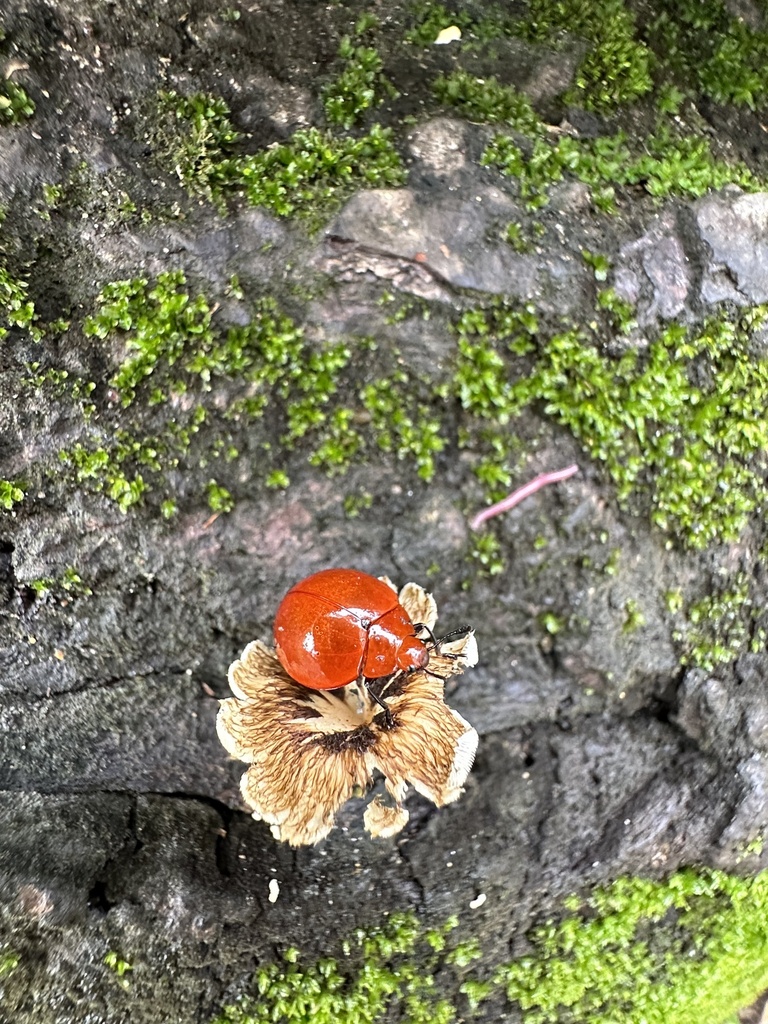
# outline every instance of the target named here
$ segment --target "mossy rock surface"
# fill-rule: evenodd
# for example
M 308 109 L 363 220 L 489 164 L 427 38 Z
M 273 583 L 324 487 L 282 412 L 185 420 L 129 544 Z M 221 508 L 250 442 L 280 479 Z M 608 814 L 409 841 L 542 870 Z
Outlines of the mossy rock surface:
M 242 3 L 7 0 L 0 15 L 0 857 L 0 1019 L 20 1024 L 309 1021 L 326 1020 L 724 1023 L 768 986 L 763 832 L 768 827 L 765 509 L 768 498 L 768 169 L 764 141 L 767 21 L 763 4 L 530 1 L 509 8 L 486 4 Z M 216 699 L 227 696 L 227 667 L 254 638 L 269 641 L 276 605 L 295 580 L 328 565 L 347 565 L 433 591 L 444 627 L 474 626 L 481 663 L 448 688 L 450 701 L 481 733 L 478 759 L 461 800 L 439 811 L 415 794 L 401 836 L 373 841 L 363 832 L 362 800 L 350 801 L 329 838 L 310 850 L 282 847 L 239 803 L 239 773 L 215 737 Z M 577 462 L 580 473 L 473 532 L 471 515 L 531 477 Z M 435 45 L 452 25 L 462 38 Z

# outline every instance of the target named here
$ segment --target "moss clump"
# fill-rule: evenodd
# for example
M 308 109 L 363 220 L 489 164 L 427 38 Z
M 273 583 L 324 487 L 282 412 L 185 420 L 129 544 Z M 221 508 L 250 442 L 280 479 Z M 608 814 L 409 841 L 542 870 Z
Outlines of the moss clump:
M 310 349 L 300 328 L 270 299 L 261 299 L 252 304 L 250 323 L 230 327 L 216 322 L 214 304 L 204 295 L 191 293 L 182 271 L 168 271 L 151 283 L 146 277 L 108 283 L 98 297 L 96 310 L 84 322 L 85 335 L 119 344 L 127 350 L 110 382 L 114 395 L 128 412 L 121 418 L 126 427 L 112 430 L 106 421 L 93 428 L 94 442 L 86 444 L 79 442 L 59 455 L 73 469 L 77 480 L 113 499 L 124 512 L 139 502 L 175 468 L 195 462 L 201 467 L 236 461 L 240 455 L 231 437 L 232 424 L 262 416 L 271 408 L 274 427 L 282 426 L 281 447 L 291 447 L 306 434 L 317 435 L 326 418 L 325 407 L 336 392 L 338 377 L 350 356 L 343 344 Z M 205 491 L 212 511 L 229 511 L 233 500 L 223 483 Z M 152 435 L 144 434 L 148 407 L 155 410 L 156 429 Z M 177 508 L 175 499 L 165 496 L 161 506 L 162 515 L 172 515 Z M 224 408 L 207 394 L 224 389 L 229 396 Z M 273 466 L 264 458 L 265 478 L 272 479 Z
M 24 491 L 18 483 L 4 479 L 0 479 L 0 506 L 7 511 L 11 511 L 15 505 L 23 501 L 24 497 Z
M 735 12 L 731 12 L 722 0 L 662 0 L 653 7 L 653 16 L 648 29 L 648 38 L 673 77 L 684 88 L 689 90 L 694 83 L 703 94 L 718 102 L 745 105 L 753 109 L 765 103 L 768 93 L 765 69 L 768 62 L 768 31 L 752 27 Z
M 337 137 L 314 128 L 297 131 L 287 141 L 250 155 L 231 155 L 231 150 L 240 137 L 231 122 L 229 109 L 223 99 L 204 92 L 185 97 L 169 92 L 160 94 L 157 113 L 147 133 L 159 161 L 172 166 L 187 189 L 194 194 L 203 195 L 222 207 L 230 196 L 243 195 L 251 205 L 265 207 L 279 216 L 300 215 L 316 229 L 355 188 L 397 185 L 404 181 L 404 171 L 388 130 L 376 124 L 362 137 Z M 368 102 L 345 87 L 339 92 L 325 95 L 333 116 L 345 121 L 365 109 Z M 353 109 L 346 104 L 354 98 Z
M 454 24 L 462 30 L 461 50 L 472 50 L 481 46 L 486 49 L 496 40 L 507 36 L 519 36 L 551 46 L 560 46 L 566 36 L 580 38 L 588 43 L 588 51 L 577 69 L 573 88 L 564 96 L 564 102 L 599 111 L 610 111 L 622 104 L 631 103 L 650 92 L 653 86 L 651 74 L 652 55 L 648 47 L 638 36 L 633 15 L 622 0 L 591 0 L 590 4 L 576 0 L 527 0 L 526 8 L 519 17 L 513 17 L 501 8 L 491 9 L 481 18 L 474 18 L 464 10 L 451 11 L 442 5 L 424 3 L 416 6 L 417 25 L 406 35 L 407 41 L 425 47 L 432 45 L 441 29 Z
M 521 314 L 501 304 L 488 311 L 471 310 L 463 315 L 457 326 L 457 359 L 453 387 L 462 406 L 472 417 L 467 426 L 467 443 L 483 455 L 476 468 L 491 493 L 507 484 L 511 451 L 500 428 L 533 404 L 540 404 L 547 415 L 568 428 L 594 459 L 603 464 L 616 485 L 619 501 L 624 505 L 648 502 L 653 523 L 695 548 L 737 539 L 750 518 L 768 498 L 765 466 L 768 437 L 764 411 L 768 398 L 768 360 L 754 350 L 753 338 L 768 316 L 762 306 L 735 316 L 722 313 L 697 330 L 671 325 L 652 341 L 644 355 L 633 349 L 618 359 L 603 355 L 597 339 L 578 327 L 532 340 L 537 329 L 534 316 L 521 320 Z
M 583 899 L 573 896 L 564 901 L 562 917 L 534 928 L 528 935 L 529 953 L 497 968 L 491 977 L 479 977 L 467 969 L 483 955 L 476 938 L 453 944 L 449 937 L 455 918 L 440 929 L 424 931 L 412 915 L 393 915 L 383 929 L 359 933 L 342 947 L 346 961 L 328 958 L 303 967 L 298 949 L 287 949 L 282 962 L 261 967 L 254 978 L 254 992 L 225 1009 L 213 1024 L 267 1024 L 276 1020 L 306 1024 L 346 1024 L 395 1018 L 411 1024 L 446 1024 L 466 1017 L 466 1007 L 438 997 L 433 976 L 454 977 L 472 1012 L 503 992 L 522 1014 L 523 1024 L 616 1024 L 698 1024 L 702 1021 L 723 1021 L 757 996 L 768 984 L 768 871 L 752 879 L 736 878 L 717 871 L 682 870 L 663 883 L 625 877 Z
M 0 948 L 0 979 L 8 976 L 15 971 L 21 959 L 20 954 L 5 945 L 3 948 Z
M 529 934 L 533 951 L 500 970 L 495 979 L 505 987 L 508 998 L 522 1008 L 524 1024 L 613 1024 L 618 1019 L 627 1024 L 698 1024 L 702 1021 L 722 1021 L 751 1002 L 768 986 L 768 872 L 751 879 L 734 878 L 721 872 L 684 870 L 663 883 L 625 878 L 597 891 L 585 901 L 569 900 L 570 915 L 558 923 L 551 922 Z
M 363 405 L 370 415 L 378 446 L 386 452 L 394 452 L 398 459 L 414 458 L 419 476 L 427 482 L 435 473 L 434 456 L 444 448 L 445 442 L 441 435 L 441 421 L 430 414 L 419 399 L 418 392 L 412 387 L 413 383 L 403 371 L 399 371 L 389 378 L 384 378 L 366 386 L 361 393 Z
M 18 124 L 32 117 L 35 111 L 35 104 L 23 88 L 9 79 L 0 82 L 0 124 Z
M 674 633 L 674 638 L 682 648 L 681 662 L 712 672 L 718 665 L 729 664 L 749 649 L 753 651 L 764 649 L 765 638 L 759 633 L 752 636 L 752 625 L 757 612 L 752 603 L 750 582 L 746 574 L 740 573 L 730 580 L 727 588 L 722 587 L 689 605 L 685 613 L 686 623 Z
M 78 441 L 59 456 L 71 468 L 77 481 L 115 501 L 124 512 L 141 502 L 178 468 L 235 462 L 241 457 L 234 436 L 250 421 L 261 420 L 265 436 L 260 457 L 266 487 L 287 487 L 286 452 L 304 444 L 309 463 L 331 474 L 343 473 L 360 454 L 374 445 L 411 464 L 425 481 L 435 473 L 435 456 L 444 446 L 440 420 L 432 415 L 430 385 L 401 370 L 380 376 L 370 364 L 371 339 L 359 339 L 354 367 L 351 348 L 342 343 L 309 346 L 303 331 L 269 297 L 251 303 L 249 323 L 230 327 L 217 321 L 215 303 L 204 295 L 191 293 L 182 271 L 168 271 L 152 282 L 143 277 L 106 284 L 83 328 L 86 335 L 118 347 L 124 354 L 110 381 L 111 397 L 123 406 L 122 428 L 109 427 L 115 415 L 107 408 L 97 423 L 90 424 L 91 442 Z M 207 485 L 206 498 L 213 512 L 229 511 L 235 500 L 225 481 Z M 51 369 L 33 379 L 61 391 L 66 376 Z M 176 497 L 161 497 L 160 512 L 168 517 L 177 511 Z M 362 376 L 368 383 L 342 389 L 342 381 Z M 89 388 L 77 390 L 84 412 Z M 343 391 L 353 402 L 339 405 L 337 395 Z M 155 423 L 152 434 L 146 433 L 148 421 Z
M 5 267 L 0 266 L 0 340 L 6 336 L 11 328 L 30 329 L 34 337 L 38 337 L 39 333 L 33 326 L 36 316 L 34 305 L 28 297 L 28 286 L 25 281 L 13 277 Z
M 340 74 L 323 88 L 322 95 L 326 116 L 329 123 L 348 129 L 359 122 L 367 111 L 381 102 L 383 93 L 397 95 L 392 85 L 382 74 L 383 61 L 375 47 L 363 45 L 360 39 L 379 26 L 379 20 L 374 14 L 363 14 L 355 26 L 354 33 L 343 37 L 339 47 L 339 58 L 344 63 Z
M 200 92 L 185 97 L 173 90 L 158 92 L 154 110 L 148 120 L 148 139 L 154 150 L 156 158 L 174 169 L 180 180 L 190 192 L 215 200 L 220 197 L 219 166 L 241 137 L 230 121 L 230 111 L 223 99 L 212 94 Z
M 68 566 L 58 579 L 49 577 L 35 579 L 30 582 L 29 586 L 37 595 L 41 597 L 53 592 L 63 593 L 69 596 L 90 596 L 92 592 L 91 588 L 87 585 L 74 567 Z
M 652 87 L 651 68 L 652 56 L 646 45 L 637 38 L 634 17 L 622 0 L 590 0 L 589 4 L 577 0 L 527 0 L 528 12 L 521 26 L 522 35 L 540 42 L 551 42 L 560 32 L 585 39 L 591 47 L 577 70 L 574 87 L 565 100 L 591 109 L 605 111 L 634 101 L 648 93 Z
M 497 167 L 506 175 L 517 179 L 521 196 L 532 209 L 546 205 L 550 186 L 570 176 L 590 186 L 595 204 L 601 209 L 613 210 L 614 188 L 640 184 L 649 195 L 659 198 L 674 195 L 697 197 L 730 183 L 738 184 L 747 191 L 758 191 L 764 184 L 742 163 L 729 163 L 715 158 L 707 139 L 696 135 L 679 135 L 661 124 L 659 130 L 634 148 L 623 131 L 593 140 L 579 140 L 565 136 L 554 143 L 540 136 L 527 145 L 501 132 L 493 138 L 480 159 L 483 165 Z
M 412 915 L 392 914 L 384 928 L 366 933 L 358 932 L 353 942 L 343 944 L 346 958 L 355 952 L 356 970 L 329 957 L 306 967 L 301 967 L 299 950 L 289 948 L 284 955 L 282 964 L 270 964 L 259 969 L 254 980 L 255 993 L 226 1008 L 213 1024 L 270 1024 L 277 1020 L 298 1024 L 354 1024 L 381 1019 L 390 1006 L 399 1006 L 409 1024 L 449 1024 L 456 1019 L 453 1006 L 436 993 L 433 974 L 446 934 L 457 923 L 452 919 L 443 930 L 424 933 Z
M 220 165 L 219 174 L 222 186 L 242 192 L 252 205 L 266 207 L 279 216 L 300 215 L 308 221 L 311 228 L 317 228 L 356 188 L 393 186 L 404 183 L 404 171 L 399 157 L 392 144 L 390 131 L 375 124 L 368 133 L 358 138 L 337 138 L 313 128 L 296 132 L 288 142 L 247 157 L 225 161 Z
M 460 114 L 470 120 L 487 123 L 504 122 L 516 131 L 528 135 L 534 135 L 544 131 L 544 126 L 534 111 L 527 97 L 513 87 L 502 85 L 495 77 L 477 78 L 462 70 L 457 70 L 448 75 L 441 75 L 433 82 L 433 91 L 439 102 L 455 107 Z

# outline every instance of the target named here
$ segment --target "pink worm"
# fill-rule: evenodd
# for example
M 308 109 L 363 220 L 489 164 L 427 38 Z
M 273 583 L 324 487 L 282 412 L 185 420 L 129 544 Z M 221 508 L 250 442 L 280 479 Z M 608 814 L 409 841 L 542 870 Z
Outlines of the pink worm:
M 474 516 L 470 523 L 470 528 L 475 531 L 487 520 L 509 510 L 543 487 L 569 478 L 579 471 L 579 467 L 575 463 L 559 471 L 540 474 L 526 484 L 516 490 L 499 502 L 482 510 Z

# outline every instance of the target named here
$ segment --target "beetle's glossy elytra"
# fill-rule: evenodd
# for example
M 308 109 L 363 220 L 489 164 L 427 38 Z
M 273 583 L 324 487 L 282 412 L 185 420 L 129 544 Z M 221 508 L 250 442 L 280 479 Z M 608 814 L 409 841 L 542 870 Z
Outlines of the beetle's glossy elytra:
M 294 680 L 312 689 L 335 689 L 360 679 L 373 679 L 390 675 L 399 670 L 407 671 L 426 667 L 430 657 L 425 643 L 415 635 L 414 626 L 391 587 L 372 576 L 352 569 L 327 569 L 314 574 L 294 585 L 288 592 L 278 608 L 274 629 L 277 654 L 284 668 Z

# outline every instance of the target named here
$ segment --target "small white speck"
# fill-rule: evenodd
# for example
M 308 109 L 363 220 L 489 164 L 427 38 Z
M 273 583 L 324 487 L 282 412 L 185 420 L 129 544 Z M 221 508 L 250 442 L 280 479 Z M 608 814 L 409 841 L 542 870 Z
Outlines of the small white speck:
M 599 867 L 600 866 L 600 862 L 598 861 L 596 861 L 592 863 L 592 867 L 595 868 Z
M 619 693 L 619 698 L 623 700 L 626 696 L 626 693 L 623 691 Z
M 627 826 L 631 824 L 631 819 L 627 818 L 628 819 L 624 819 L 624 825 Z
M 474 900 L 470 901 L 469 906 L 472 909 L 477 909 L 483 905 L 486 901 L 487 897 L 485 893 L 480 893 Z
M 268 898 L 270 903 L 275 903 L 279 897 L 280 889 L 278 879 L 272 878 L 269 883 L 269 896 Z
M 446 861 L 446 867 L 450 868 L 453 866 L 453 862 L 452 861 L 448 861 L 447 863 Z
M 524 780 L 528 780 L 530 778 L 530 774 L 529 772 L 525 772 L 521 775 Z

